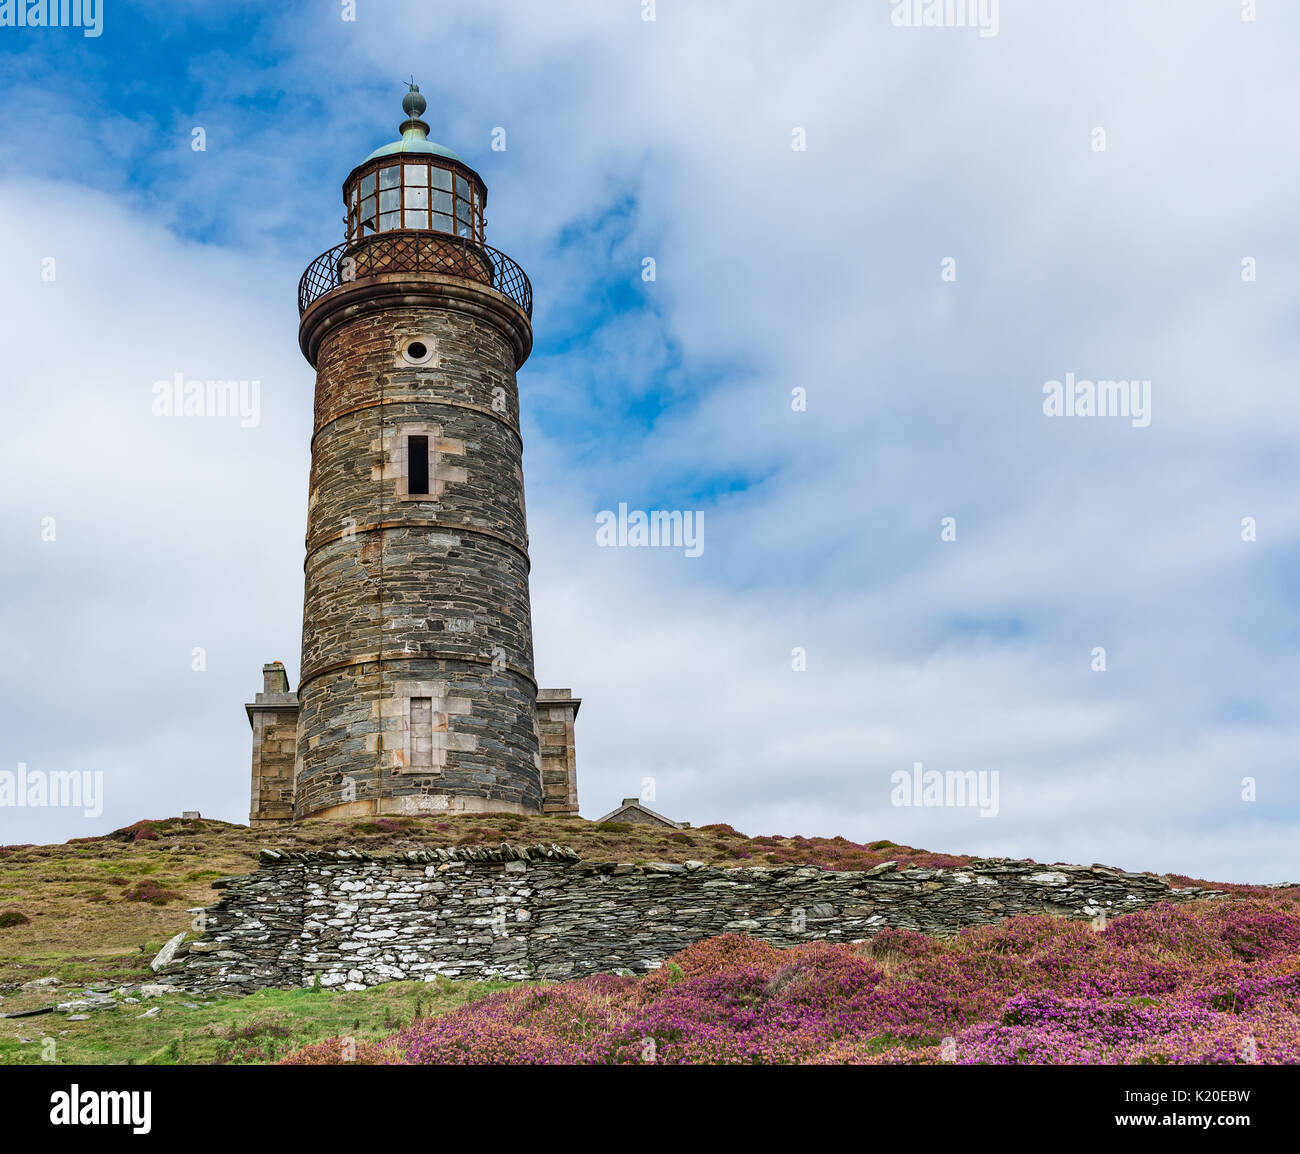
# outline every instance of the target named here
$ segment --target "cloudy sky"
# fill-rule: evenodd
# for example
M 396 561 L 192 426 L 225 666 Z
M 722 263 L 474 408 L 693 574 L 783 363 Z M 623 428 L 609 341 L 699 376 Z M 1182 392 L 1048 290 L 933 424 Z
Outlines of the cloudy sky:
M 892 0 L 606 0 L 260 4 L 104 1 L 101 36 L 70 29 L 0 28 L 0 220 L 6 222 L 0 268 L 2 769 L 103 772 L 103 813 L 0 805 L 0 841 L 56 841 L 186 809 L 246 821 L 251 737 L 243 709 L 272 658 L 297 675 L 312 373 L 296 348 L 296 281 L 311 258 L 342 239 L 340 181 L 371 149 L 396 137 L 404 78 L 416 76 L 434 135 L 475 165 L 490 187 L 489 240 L 524 265 L 536 289 L 536 350 L 521 373 L 538 681 L 581 695 L 577 759 L 582 813 L 593 818 L 649 786 L 656 810 L 696 824 L 725 820 L 746 833 L 816 834 L 1259 882 L 1298 877 L 1300 634 L 1299 214 L 1300 8 L 1235 0 L 1001 0 L 995 36 L 970 27 L 898 27 Z M 596 514 L 627 506 L 704 512 L 704 551 L 597 547 Z M 175 376 L 260 381 L 258 421 L 154 417 L 152 385 Z M 1121 416 L 1047 416 L 1043 386 L 1067 378 L 1150 381 L 1149 425 Z M 892 805 L 892 774 L 996 773 L 997 814 L 970 807 Z

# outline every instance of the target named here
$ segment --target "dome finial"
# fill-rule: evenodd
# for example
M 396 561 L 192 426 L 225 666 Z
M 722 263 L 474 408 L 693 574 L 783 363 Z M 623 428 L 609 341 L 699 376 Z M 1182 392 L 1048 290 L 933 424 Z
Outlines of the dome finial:
M 408 83 L 408 91 L 402 101 L 402 107 L 409 121 L 418 121 L 426 109 L 427 103 L 413 77 Z
M 412 77 L 408 84 L 408 91 L 402 101 L 402 107 L 408 118 L 398 127 L 404 139 L 427 139 L 430 126 L 420 118 L 427 106 L 427 102 L 420 92 Z

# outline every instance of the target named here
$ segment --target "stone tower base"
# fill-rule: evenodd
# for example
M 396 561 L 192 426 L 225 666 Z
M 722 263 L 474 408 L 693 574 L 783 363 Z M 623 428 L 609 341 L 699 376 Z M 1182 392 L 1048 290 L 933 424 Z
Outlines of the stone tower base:
M 284 664 L 275 662 L 263 666 L 264 688 L 246 708 L 253 736 L 250 824 L 255 829 L 294 821 L 296 777 L 295 757 L 299 742 L 300 703 L 297 694 L 290 690 Z M 574 723 L 581 703 L 568 688 L 538 690 L 536 712 L 543 790 L 543 814 L 578 814 Z M 465 813 L 508 813 L 534 816 L 538 810 L 509 800 L 439 792 L 436 786 L 425 792 L 347 800 L 312 811 L 311 817 L 405 816 Z

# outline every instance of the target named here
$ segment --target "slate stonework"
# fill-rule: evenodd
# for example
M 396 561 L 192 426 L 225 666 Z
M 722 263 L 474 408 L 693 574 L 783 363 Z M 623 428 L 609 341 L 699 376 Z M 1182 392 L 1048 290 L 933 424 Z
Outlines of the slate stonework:
M 304 611 L 293 817 L 468 810 L 536 813 L 543 809 L 543 794 L 528 583 L 529 566 L 516 380 L 528 318 L 501 294 L 430 275 L 411 274 L 404 295 L 375 296 L 380 287 L 360 281 L 329 293 L 304 314 L 302 344 L 318 369 L 306 546 Z M 407 448 L 411 435 L 428 438 L 428 495 L 410 492 Z M 429 358 L 413 365 L 405 354 L 417 340 Z
M 946 935 L 1023 913 L 1079 918 L 1120 915 L 1164 901 L 1180 902 L 1223 895 L 1198 888 L 1175 889 L 1156 877 L 1107 869 L 987 859 L 951 869 L 899 868 L 889 862 L 861 872 L 830 872 L 817 867 L 721 868 L 697 864 L 587 862 L 559 846 L 512 847 L 435 849 L 388 854 L 263 851 L 255 874 L 216 881 L 224 896 L 205 912 L 206 931 L 169 970 L 174 980 L 194 990 L 244 992 L 262 988 L 313 985 L 360 989 L 390 980 L 450 978 L 568 979 L 598 972 L 646 972 L 694 941 L 724 933 L 746 933 L 783 947 L 814 940 L 852 942 L 869 938 L 886 926 Z
M 253 737 L 251 824 L 264 827 L 307 818 L 448 812 L 577 813 L 573 726 L 579 701 L 564 690 L 539 711 L 534 666 L 517 373 L 532 351 L 531 288 L 523 271 L 503 254 L 482 246 L 481 212 L 487 191 L 478 175 L 456 161 L 449 166 L 477 188 L 478 240 L 454 239 L 426 216 L 380 236 L 362 237 L 353 211 L 351 241 L 313 260 L 299 286 L 299 346 L 316 374 L 307 521 L 301 662 L 298 689 L 260 695 L 248 708 Z M 397 157 L 373 164 L 364 180 L 378 180 L 381 201 L 396 197 Z M 401 131 L 416 131 L 424 122 L 408 117 Z M 446 162 L 433 167 L 449 180 Z

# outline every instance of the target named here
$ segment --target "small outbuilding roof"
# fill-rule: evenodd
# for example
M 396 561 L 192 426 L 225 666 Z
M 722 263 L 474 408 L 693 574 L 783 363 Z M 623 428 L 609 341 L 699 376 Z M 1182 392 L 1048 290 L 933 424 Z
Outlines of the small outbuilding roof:
M 640 816 L 642 824 L 659 824 L 668 828 L 689 828 L 689 823 L 674 821 L 644 805 L 638 798 L 625 798 L 616 809 L 596 820 L 600 822 L 627 821 L 636 822 Z

